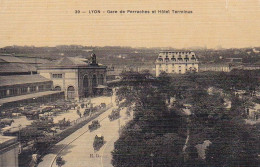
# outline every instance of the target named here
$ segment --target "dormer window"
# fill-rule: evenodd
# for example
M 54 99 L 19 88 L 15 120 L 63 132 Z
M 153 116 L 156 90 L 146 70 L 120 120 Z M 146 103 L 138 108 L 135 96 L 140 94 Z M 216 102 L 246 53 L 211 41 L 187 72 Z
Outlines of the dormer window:
M 176 61 L 176 58 L 174 57 L 171 58 L 172 61 Z

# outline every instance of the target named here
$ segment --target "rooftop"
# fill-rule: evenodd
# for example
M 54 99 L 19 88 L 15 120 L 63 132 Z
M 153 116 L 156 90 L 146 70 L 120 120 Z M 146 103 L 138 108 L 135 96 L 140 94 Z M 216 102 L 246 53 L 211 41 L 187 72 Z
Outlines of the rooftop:
M 191 51 L 184 51 L 186 52 L 182 51 L 183 52 L 179 51 L 181 52 L 175 51 L 161 51 L 158 56 L 157 60 L 161 61 L 164 60 L 168 60 L 175 61 L 179 59 L 192 59 L 197 60 L 197 57 L 195 53 Z
M 0 149 L 4 148 L 12 144 L 16 143 L 17 139 L 16 137 L 6 136 L 4 136 L 0 135 Z
M 0 73 L 20 73 L 27 72 L 36 71 L 36 68 L 35 67 L 28 64 L 16 63 L 0 63 Z
M 4 62 L 13 63 L 25 63 L 25 62 L 18 58 L 11 55 L 4 55 L 6 56 L 0 55 L 0 60 Z
M 49 63 L 50 61 L 51 60 L 40 58 L 34 57 L 20 56 L 19 55 L 19 59 L 20 59 L 28 64 L 40 64 Z
M 16 85 L 30 83 L 34 83 L 45 82 L 52 81 L 48 79 L 43 77 L 38 74 L 34 74 L 36 75 L 18 75 L 4 76 L 0 76 L 0 86 L 5 86 Z
M 91 67 L 91 65 L 89 61 L 88 60 L 88 59 L 76 57 L 64 57 L 60 59 L 59 60 L 53 61 L 49 63 L 43 64 L 39 66 L 40 69 L 51 68 L 72 68 L 87 67 Z M 97 67 L 106 67 L 104 66 L 103 66 L 99 64 Z

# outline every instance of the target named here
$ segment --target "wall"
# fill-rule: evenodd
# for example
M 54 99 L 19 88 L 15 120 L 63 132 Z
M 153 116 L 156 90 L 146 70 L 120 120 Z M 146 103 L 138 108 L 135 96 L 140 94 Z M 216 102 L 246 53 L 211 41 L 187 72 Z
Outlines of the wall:
M 78 91 L 79 93 L 78 86 L 78 69 L 47 69 L 45 70 L 39 70 L 40 75 L 42 75 L 42 76 L 52 80 L 53 82 L 53 88 L 55 88 L 57 86 L 61 87 L 61 90 L 65 92 L 65 98 L 67 99 L 68 94 L 67 90 L 69 86 L 73 86 L 75 90 L 75 99 L 79 99 L 79 96 Z M 53 74 L 62 74 L 62 78 L 53 78 Z
M 19 153 L 18 142 L 17 144 L 16 140 L 11 139 L 11 144 L 8 144 L 0 149 L 0 167 L 18 167 L 18 151 Z

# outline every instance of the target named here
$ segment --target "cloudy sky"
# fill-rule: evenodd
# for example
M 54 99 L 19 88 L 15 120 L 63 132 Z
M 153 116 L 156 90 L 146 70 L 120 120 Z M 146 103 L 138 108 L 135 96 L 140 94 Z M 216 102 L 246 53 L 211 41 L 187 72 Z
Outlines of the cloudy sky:
M 0 0 L 0 47 L 11 45 L 23 45 L 46 46 L 65 45 L 76 44 L 90 46 L 121 46 L 144 47 L 172 47 L 179 48 L 197 46 L 206 46 L 210 48 L 221 46 L 225 48 L 236 47 L 260 46 L 260 0 L 36 0 Z M 194 14 L 107 14 L 106 10 L 191 10 Z M 101 14 L 89 14 L 88 10 L 100 10 Z M 81 14 L 75 14 L 75 10 L 80 10 Z

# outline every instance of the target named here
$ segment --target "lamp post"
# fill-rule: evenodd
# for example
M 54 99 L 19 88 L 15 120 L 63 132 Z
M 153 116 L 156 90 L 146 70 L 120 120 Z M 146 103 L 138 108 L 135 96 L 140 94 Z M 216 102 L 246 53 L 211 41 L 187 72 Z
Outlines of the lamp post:
M 151 166 L 153 167 L 153 160 L 154 154 L 152 153 L 150 154 L 151 160 Z
M 120 109 L 119 111 L 119 115 L 118 122 L 119 126 L 118 124 L 119 128 L 119 137 L 121 132 L 120 121 Z
M 33 97 L 33 103 L 37 103 L 35 102 L 36 98 L 34 97 Z
M 21 140 L 21 136 L 20 132 L 21 128 L 21 124 L 19 124 L 18 127 L 19 130 L 18 135 L 19 149 L 19 155 L 22 151 Z
M 111 105 L 112 103 L 113 91 L 111 93 Z

